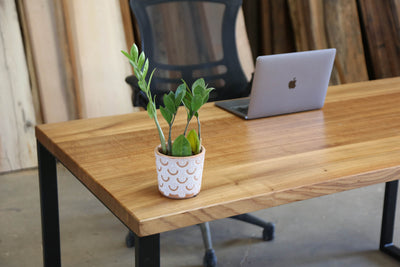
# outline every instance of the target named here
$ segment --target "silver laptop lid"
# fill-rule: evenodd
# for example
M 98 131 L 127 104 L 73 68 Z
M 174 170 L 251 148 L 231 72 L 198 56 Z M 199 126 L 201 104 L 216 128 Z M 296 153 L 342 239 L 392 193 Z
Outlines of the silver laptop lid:
M 325 98 L 336 53 L 336 49 L 325 49 L 311 51 L 272 55 L 258 57 L 256 61 L 256 65 L 248 112 L 246 119 L 250 119 L 316 109 L 322 108 Z

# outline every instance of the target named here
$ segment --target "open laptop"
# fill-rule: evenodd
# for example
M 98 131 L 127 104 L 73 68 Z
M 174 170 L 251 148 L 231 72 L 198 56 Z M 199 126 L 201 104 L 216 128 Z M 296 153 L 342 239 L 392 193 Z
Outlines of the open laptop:
M 297 112 L 309 110 L 319 109 L 323 107 L 336 52 L 336 49 L 327 49 L 263 56 L 257 57 L 253 82 L 250 97 L 215 102 L 215 105 L 233 113 L 246 119 L 252 119 Z

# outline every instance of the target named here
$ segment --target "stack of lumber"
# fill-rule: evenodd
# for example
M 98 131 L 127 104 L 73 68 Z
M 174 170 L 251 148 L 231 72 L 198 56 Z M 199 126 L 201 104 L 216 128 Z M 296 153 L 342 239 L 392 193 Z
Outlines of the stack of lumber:
M 127 113 L 134 111 L 131 102 L 131 90 L 124 80 L 131 72 L 131 68 L 119 50 L 127 50 L 120 4 L 118 1 L 100 0 L 64 0 L 60 1 L 46 0 L 5 0 L 0 6 L 0 81 L 1 85 L 0 116 L 1 129 L 0 142 L 0 172 L 22 169 L 36 166 L 36 146 L 33 127 L 38 123 L 47 123 Z M 20 27 L 24 33 L 22 38 Z
M 123 79 L 133 72 L 127 61 L 119 51 L 128 49 L 133 42 L 140 43 L 137 26 L 129 8 L 129 0 L 4 0 L 0 5 L 0 168 L 0 172 L 22 169 L 36 166 L 36 148 L 33 128 L 37 124 L 134 112 L 131 102 L 131 90 Z M 334 47 L 338 50 L 330 84 L 338 84 L 390 77 L 400 76 L 400 0 L 272 0 L 252 1 L 244 0 L 237 22 L 237 43 L 242 65 L 249 78 L 254 69 L 253 60 L 259 55 L 272 54 Z M 178 29 L 182 23 L 182 14 L 171 15 L 173 11 L 159 13 L 172 21 L 168 22 Z M 194 10 L 198 17 L 216 16 L 217 10 Z M 181 49 L 165 47 L 166 51 Z M 170 36 L 179 37 L 179 31 Z
M 360 26 L 356 0 L 331 0 L 327 1 L 317 0 L 268 0 L 260 2 L 259 6 L 256 10 L 256 2 L 248 1 L 244 3 L 245 14 L 250 13 L 259 14 L 255 17 L 250 15 L 246 17 L 248 24 L 252 26 L 253 30 L 249 31 L 250 39 L 256 46 L 257 51 L 253 50 L 253 54 L 271 54 L 329 48 L 334 47 L 337 49 L 337 54 L 331 80 L 331 84 L 337 84 L 369 80 L 368 75 L 362 35 L 362 29 Z
M 32 97 L 30 88 L 27 65 L 18 18 L 15 2 L 11 1 L 3 1 L 0 5 L 0 111 L 0 172 L 10 171 L 24 168 L 28 168 L 36 166 L 36 146 L 34 136 L 34 127 L 36 123 Z
M 383 78 L 396 76 L 400 76 L 400 0 L 387 0 L 383 1 L 363 0 L 359 2 L 360 14 L 364 31 L 364 35 L 366 43 L 366 56 L 371 78 Z

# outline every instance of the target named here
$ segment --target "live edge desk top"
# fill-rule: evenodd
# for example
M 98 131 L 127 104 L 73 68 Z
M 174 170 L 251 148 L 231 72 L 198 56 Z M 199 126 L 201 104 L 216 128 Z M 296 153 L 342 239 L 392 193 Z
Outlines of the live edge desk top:
M 210 104 L 206 104 L 200 112 L 203 142 L 206 152 L 202 189 L 197 197 L 186 200 L 170 200 L 160 195 L 157 188 L 154 149 L 159 143 L 154 122 L 149 119 L 146 112 L 141 112 L 124 115 L 41 125 L 36 128 L 37 140 L 64 165 L 122 221 L 139 236 L 146 236 L 204 222 L 311 198 L 378 183 L 399 179 L 400 173 L 400 77 L 381 80 L 329 87 L 324 108 L 320 110 L 247 121 L 241 119 Z M 174 124 L 179 127 L 185 123 L 184 111 Z

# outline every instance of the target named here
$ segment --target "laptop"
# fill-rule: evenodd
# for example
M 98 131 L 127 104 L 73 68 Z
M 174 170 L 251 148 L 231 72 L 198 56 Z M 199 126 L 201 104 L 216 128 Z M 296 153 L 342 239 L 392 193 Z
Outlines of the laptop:
M 323 107 L 336 53 L 336 49 L 327 49 L 263 56 L 259 56 L 256 60 L 256 64 L 250 97 L 215 102 L 215 105 L 239 116 L 245 119 L 253 119 L 310 110 L 319 109 Z

